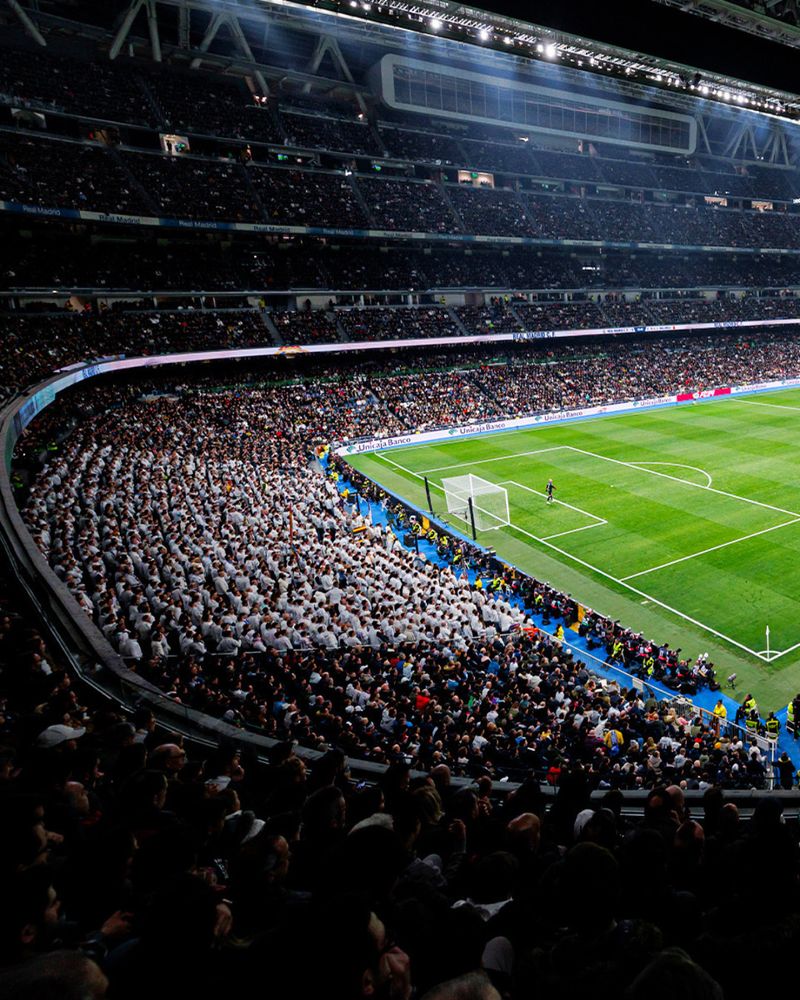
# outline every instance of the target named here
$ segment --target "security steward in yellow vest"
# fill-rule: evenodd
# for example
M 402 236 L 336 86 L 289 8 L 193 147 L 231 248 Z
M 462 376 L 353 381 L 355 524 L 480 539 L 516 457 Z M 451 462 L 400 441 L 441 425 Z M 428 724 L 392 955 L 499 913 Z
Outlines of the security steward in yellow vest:
M 765 724 L 768 738 L 773 741 L 777 741 L 780 728 L 780 722 L 775 716 L 773 712 L 770 712 Z

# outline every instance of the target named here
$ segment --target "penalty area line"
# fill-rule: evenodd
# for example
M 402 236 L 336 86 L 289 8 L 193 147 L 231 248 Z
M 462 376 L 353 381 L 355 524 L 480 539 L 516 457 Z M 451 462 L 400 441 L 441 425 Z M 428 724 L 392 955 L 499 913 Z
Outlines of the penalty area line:
M 698 489 L 752 505 L 790 515 L 791 517 L 800 518 L 800 512 L 786 509 L 764 502 L 742 496 L 710 486 L 706 486 L 660 472 L 635 463 L 621 460 L 573 446 L 564 445 L 564 447 L 576 453 L 646 473 L 650 475 L 680 483 L 688 487 Z
M 508 527 L 530 538 L 534 541 L 558 553 L 569 560 L 645 599 L 706 632 L 754 656 L 764 662 L 769 662 L 763 654 L 686 614 L 645 592 L 561 548 L 548 539 L 537 536 L 509 521 Z M 389 464 L 422 481 L 423 476 L 408 469 L 379 452 L 374 453 Z M 784 655 L 796 647 L 792 647 L 779 654 Z M 594 454 L 593 457 L 604 458 Z M 567 446 L 562 446 L 578 451 Z
M 562 445 L 546 448 L 479 460 L 472 460 L 439 467 L 422 470 L 422 475 L 465 467 L 509 460 L 523 457 L 527 457 L 565 449 L 570 446 Z
M 589 526 L 590 527 L 598 526 L 601 524 L 606 524 L 607 520 L 554 497 L 553 499 L 554 503 L 563 506 L 593 519 L 598 524 Z M 501 486 L 512 485 L 541 497 L 545 498 L 547 494 L 512 480 L 508 480 L 497 484 Z M 571 529 L 574 530 L 582 530 L 580 529 Z
M 714 628 L 686 614 L 645 592 L 593 565 L 544 538 L 534 535 L 530 532 L 511 523 L 510 527 L 528 537 L 602 577 L 613 582 L 699 628 L 758 658 L 763 661 L 768 662 L 762 654 Z
M 625 581 L 658 571 L 701 556 L 748 540 L 774 531 L 800 522 L 800 517 L 751 533 L 705 549 L 626 576 L 621 579 Z

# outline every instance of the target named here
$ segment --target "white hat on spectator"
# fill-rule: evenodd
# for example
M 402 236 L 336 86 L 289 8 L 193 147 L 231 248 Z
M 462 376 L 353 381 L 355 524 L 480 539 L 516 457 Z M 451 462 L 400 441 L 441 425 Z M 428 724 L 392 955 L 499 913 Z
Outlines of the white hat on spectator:
M 576 817 L 574 825 L 574 839 L 578 839 L 581 835 L 585 826 L 594 815 L 594 809 L 583 809 Z
M 53 748 L 67 741 L 77 739 L 83 736 L 86 732 L 86 728 L 75 728 L 62 724 L 48 727 L 40 733 L 37 739 L 37 746 L 40 748 Z

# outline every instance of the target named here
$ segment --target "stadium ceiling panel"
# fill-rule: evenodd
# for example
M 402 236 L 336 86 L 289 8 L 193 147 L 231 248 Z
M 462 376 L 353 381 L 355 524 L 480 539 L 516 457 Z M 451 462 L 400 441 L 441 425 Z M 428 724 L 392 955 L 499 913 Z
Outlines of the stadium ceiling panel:
M 562 82 L 576 89 L 652 103 L 655 94 L 666 107 L 703 117 L 698 98 L 716 115 L 735 116 L 742 109 L 800 122 L 800 98 L 794 94 L 600 42 L 444 0 L 411 3 L 406 0 L 315 0 L 309 3 L 278 0 L 108 0 L 98 6 L 93 0 L 10 0 L 0 7 L 0 19 L 10 24 L 13 18 L 41 43 L 51 31 L 105 40 L 104 47 L 112 59 L 127 45 L 141 55 L 250 76 L 263 95 L 269 92 L 270 82 L 285 80 L 328 91 L 334 86 L 366 97 L 365 72 L 387 52 L 405 50 L 404 33 L 412 31 L 414 55 L 471 68 L 478 54 L 482 69 L 494 73 L 530 73 L 547 64 L 557 67 Z M 329 78 L 324 77 L 313 57 L 321 52 L 326 56 L 325 65 Z M 721 0 L 698 0 L 699 6 L 708 3 L 741 10 Z
M 759 3 L 748 3 L 744 0 L 740 4 L 726 0 L 653 0 L 663 6 L 699 16 L 709 21 L 739 30 L 755 36 L 793 48 L 800 48 L 800 13 L 796 0 L 765 0 Z

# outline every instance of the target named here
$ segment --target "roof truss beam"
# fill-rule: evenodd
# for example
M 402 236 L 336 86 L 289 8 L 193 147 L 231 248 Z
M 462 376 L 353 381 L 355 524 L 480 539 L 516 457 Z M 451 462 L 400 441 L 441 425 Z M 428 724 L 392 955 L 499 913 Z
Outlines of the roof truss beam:
M 21 5 L 17 0 L 7 0 L 7 5 L 14 13 L 23 26 L 25 30 L 40 46 L 47 47 L 47 42 L 36 24 L 30 15 Z

